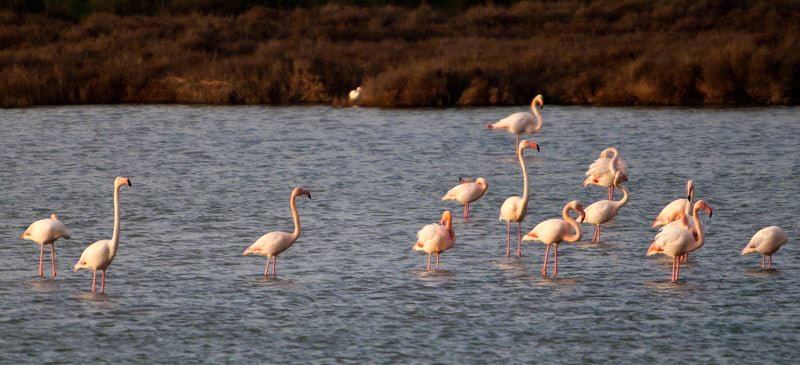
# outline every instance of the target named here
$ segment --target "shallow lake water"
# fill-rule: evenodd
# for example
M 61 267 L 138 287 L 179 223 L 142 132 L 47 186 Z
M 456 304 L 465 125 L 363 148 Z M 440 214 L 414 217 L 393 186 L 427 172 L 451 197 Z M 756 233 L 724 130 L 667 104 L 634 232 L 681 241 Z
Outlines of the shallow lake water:
M 800 357 L 800 252 L 797 248 L 797 196 L 800 191 L 800 108 L 737 109 L 680 109 L 559 107 L 544 108 L 544 131 L 534 137 L 542 152 L 526 151 L 532 196 L 522 233 L 544 219 L 559 216 L 564 203 L 576 198 L 586 204 L 605 198 L 605 188 L 581 186 L 586 168 L 606 146 L 617 146 L 629 165 L 631 201 L 602 232 L 602 244 L 590 244 L 592 227 L 585 225 L 583 242 L 561 245 L 558 278 L 540 276 L 544 245 L 524 242 L 522 259 L 505 257 L 505 223 L 497 220 L 505 197 L 522 194 L 522 181 L 510 133 L 486 130 L 484 124 L 525 108 L 387 110 L 363 108 L 283 107 L 94 106 L 0 110 L 0 336 L 0 362 L 273 363 L 345 362 L 456 363 L 517 362 L 788 363 Z M 713 218 L 703 215 L 707 235 L 705 247 L 690 256 L 678 283 L 670 283 L 671 260 L 666 256 L 644 257 L 656 231 L 648 226 L 665 203 L 684 195 L 687 178 L 695 181 L 696 193 L 714 208 Z M 91 272 L 70 270 L 88 243 L 111 237 L 113 178 L 119 175 L 130 177 L 133 187 L 121 189 L 122 235 L 118 254 L 108 272 L 106 295 L 91 295 Z M 239 256 L 246 247 L 267 231 L 293 229 L 287 198 L 296 184 L 312 190 L 312 199 L 297 199 L 304 233 L 278 260 L 278 279 L 263 277 L 265 258 Z M 17 238 L 30 222 L 57 212 L 74 237 L 56 242 L 58 277 L 50 279 L 47 249 L 44 280 L 36 275 L 39 246 Z M 442 255 L 441 271 L 425 272 L 425 254 L 411 251 L 417 229 L 437 221 L 444 209 L 453 210 L 456 247 Z M 774 257 L 775 270 L 761 272 L 759 255 L 740 257 L 741 250 L 758 228 L 780 224 L 791 239 Z M 463 221 L 458 203 L 439 201 L 460 176 L 488 178 L 487 196 L 472 205 L 470 221 Z

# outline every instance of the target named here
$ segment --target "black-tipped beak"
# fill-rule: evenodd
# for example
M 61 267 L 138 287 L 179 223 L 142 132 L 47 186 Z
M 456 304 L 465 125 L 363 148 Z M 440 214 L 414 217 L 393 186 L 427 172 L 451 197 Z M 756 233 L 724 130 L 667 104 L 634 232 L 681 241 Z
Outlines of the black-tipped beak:
M 132 187 L 132 184 L 129 178 L 127 181 L 127 185 L 130 187 Z
M 691 195 L 687 195 L 687 198 L 685 198 L 689 201 L 691 201 Z
M 713 210 L 709 209 L 709 218 L 711 218 L 713 214 Z
M 308 196 L 309 200 L 311 200 L 311 194 L 309 191 Z
M 537 152 L 540 152 L 540 148 L 538 144 L 536 146 Z

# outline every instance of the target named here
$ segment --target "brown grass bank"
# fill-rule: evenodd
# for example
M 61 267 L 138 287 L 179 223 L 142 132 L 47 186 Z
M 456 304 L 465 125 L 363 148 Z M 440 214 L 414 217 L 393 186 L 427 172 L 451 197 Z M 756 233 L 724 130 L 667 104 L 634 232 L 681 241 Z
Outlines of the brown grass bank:
M 332 4 L 314 8 L 278 9 L 256 7 L 235 16 L 200 15 L 119 16 L 97 12 L 76 21 L 0 11 L 0 106 L 11 107 L 50 104 L 120 103 L 194 103 L 229 104 L 339 103 L 354 86 L 363 85 L 362 105 L 389 106 L 509 105 L 526 103 L 537 93 L 545 94 L 547 103 L 614 105 L 796 105 L 800 100 L 800 1 L 728 1 L 696 0 L 654 1 L 566 0 L 478 6 L 457 12 L 426 7 L 410 8 L 392 6 L 362 7 Z

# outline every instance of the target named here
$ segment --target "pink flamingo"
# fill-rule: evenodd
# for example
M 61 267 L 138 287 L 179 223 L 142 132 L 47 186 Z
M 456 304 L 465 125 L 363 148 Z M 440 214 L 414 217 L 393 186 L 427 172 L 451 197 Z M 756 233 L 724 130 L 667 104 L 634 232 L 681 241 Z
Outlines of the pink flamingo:
M 528 176 L 525 163 L 523 156 L 523 150 L 530 148 L 534 148 L 539 152 L 539 145 L 532 141 L 524 140 L 518 144 L 517 152 L 517 156 L 520 163 L 523 179 L 523 193 L 522 197 L 516 196 L 512 196 L 506 199 L 501 207 L 499 220 L 507 222 L 507 247 L 506 256 L 510 257 L 510 230 L 511 222 L 518 222 L 518 238 L 517 257 L 521 257 L 521 223 L 525 218 L 527 211 L 527 206 L 529 199 L 529 195 Z
M 623 197 L 620 201 L 610 200 L 603 200 L 593 203 L 584 209 L 586 214 L 584 219 L 579 219 L 577 222 L 594 224 L 596 227 L 592 240 L 593 243 L 600 243 L 600 238 L 601 224 L 606 223 L 616 216 L 621 208 L 626 205 L 629 199 L 629 190 L 623 185 L 619 185 L 615 182 L 614 186 L 620 186 L 623 192 Z M 618 179 L 621 175 L 621 172 L 617 170 L 616 175 Z
M 57 276 L 55 260 L 55 249 L 54 242 L 60 238 L 70 239 L 71 233 L 67 228 L 59 219 L 56 214 L 51 214 L 49 218 L 38 220 L 34 222 L 21 234 L 20 239 L 29 240 L 34 242 L 40 245 L 40 250 L 38 275 L 44 277 L 43 267 L 44 245 L 49 244 L 51 248 L 51 272 L 53 277 Z
M 468 220 L 470 211 L 469 204 L 478 200 L 483 196 L 488 188 L 487 182 L 485 178 L 479 177 L 473 183 L 470 179 L 459 178 L 460 183 L 448 191 L 442 199 L 441 201 L 454 200 L 464 205 L 464 218 Z
M 689 215 L 694 197 L 694 186 L 692 180 L 688 180 L 686 186 L 687 194 L 686 198 L 675 199 L 664 207 L 652 223 L 653 228 L 660 226 L 662 226 L 674 221 L 679 220 L 682 214 Z
M 539 132 L 542 128 L 542 119 L 540 114 L 536 107 L 537 103 L 543 110 L 543 99 L 542 95 L 538 95 L 531 101 L 531 107 L 532 113 L 524 112 L 518 112 L 510 115 L 493 124 L 488 124 L 485 126 L 489 129 L 506 129 L 511 133 L 515 134 L 515 145 L 519 145 L 519 134 L 524 133 L 531 134 Z
M 713 212 L 710 206 L 703 200 L 698 200 L 695 204 L 693 210 L 693 215 L 694 227 L 690 228 L 686 215 L 681 215 L 680 224 L 671 224 L 664 227 L 655 237 L 654 241 L 649 248 L 647 252 L 647 256 L 658 254 L 665 254 L 673 258 L 672 281 L 678 281 L 679 277 L 681 258 L 684 255 L 702 246 L 704 242 L 704 230 L 697 228 L 701 226 L 698 211 L 703 208 L 711 217 Z
M 770 226 L 760 230 L 753 236 L 748 244 L 744 248 L 741 253 L 742 256 L 754 253 L 760 253 L 762 256 L 762 270 L 765 270 L 765 263 L 767 256 L 769 259 L 769 264 L 768 268 L 772 270 L 772 256 L 782 245 L 788 241 L 788 238 L 783 229 L 777 226 Z
M 568 214 L 571 209 L 579 214 L 579 220 L 584 220 L 586 214 L 580 202 L 573 200 L 566 204 L 562 211 L 562 219 L 556 218 L 546 220 L 536 225 L 523 239 L 526 241 L 539 241 L 543 243 L 547 246 L 543 266 L 540 273 L 545 277 L 547 266 L 550 246 L 554 244 L 554 258 L 555 262 L 554 267 L 553 277 L 557 276 L 558 272 L 558 245 L 562 242 L 566 241 L 571 243 L 578 242 L 582 236 L 582 232 L 579 224 Z M 575 228 L 575 234 L 571 233 L 571 228 Z
M 584 181 L 583 186 L 594 185 L 603 186 L 608 188 L 608 200 L 613 200 L 613 195 L 616 172 L 618 171 L 622 172 L 619 182 L 624 182 L 628 180 L 628 172 L 627 163 L 620 157 L 617 149 L 613 147 L 604 149 L 601 153 L 600 157 L 593 162 L 585 174 L 587 177 Z M 614 155 L 610 159 L 606 156 L 610 153 Z
M 294 223 L 294 229 L 293 233 L 278 231 L 273 231 L 263 235 L 250 246 L 241 254 L 245 256 L 249 255 L 266 256 L 268 259 L 265 267 L 264 276 L 268 276 L 270 261 L 274 256 L 273 273 L 273 277 L 276 277 L 277 259 L 277 255 L 288 249 L 299 237 L 301 233 L 301 228 L 299 216 L 296 206 L 296 198 L 301 195 L 306 196 L 311 200 L 311 193 L 306 189 L 299 187 L 295 187 L 290 196 L 290 206 Z
M 113 231 L 111 240 L 100 240 L 95 242 L 86 248 L 82 253 L 78 262 L 74 267 L 74 271 L 84 270 L 93 270 L 93 277 L 92 292 L 95 292 L 96 286 L 96 282 L 97 270 L 101 270 L 102 274 L 101 293 L 104 293 L 106 270 L 115 257 L 119 243 L 120 229 L 119 190 L 122 185 L 132 186 L 130 180 L 125 177 L 116 177 L 114 183 L 113 204 L 114 202 L 114 220 Z
M 428 224 L 418 231 L 416 243 L 412 246 L 412 250 L 428 252 L 427 266 L 427 270 L 430 271 L 431 257 L 434 253 L 436 256 L 436 269 L 439 270 L 440 254 L 454 246 L 456 238 L 452 225 L 452 215 L 450 211 L 444 211 L 439 224 Z

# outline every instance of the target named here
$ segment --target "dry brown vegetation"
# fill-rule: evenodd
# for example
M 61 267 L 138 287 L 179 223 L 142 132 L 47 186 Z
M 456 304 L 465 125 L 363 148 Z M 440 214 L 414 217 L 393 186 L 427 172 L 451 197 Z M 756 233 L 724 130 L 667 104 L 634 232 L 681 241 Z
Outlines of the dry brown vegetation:
M 79 20 L 60 20 L 41 16 L 0 12 L 0 105 L 8 107 L 48 104 L 116 103 L 245 103 L 250 104 L 339 103 L 350 89 L 363 85 L 362 105 L 394 106 L 502 105 L 527 103 L 537 93 L 544 94 L 548 103 L 622 105 L 764 105 L 797 104 L 800 99 L 800 3 L 793 1 L 712 1 L 696 0 L 660 1 L 568 1 L 522 2 L 509 6 L 484 5 L 457 12 L 427 7 L 409 8 L 392 6 L 362 7 L 332 4 L 310 9 L 275 9 L 256 7 L 236 16 L 204 15 L 119 16 L 97 12 Z

